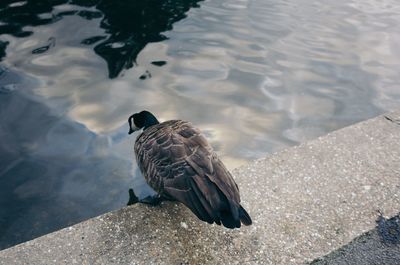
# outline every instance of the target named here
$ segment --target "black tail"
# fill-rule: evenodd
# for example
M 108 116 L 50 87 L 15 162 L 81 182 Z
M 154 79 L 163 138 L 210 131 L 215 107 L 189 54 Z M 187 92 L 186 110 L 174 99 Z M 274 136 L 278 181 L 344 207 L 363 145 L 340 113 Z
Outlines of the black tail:
M 164 182 L 164 191 L 177 200 L 185 204 L 200 219 L 209 223 L 215 223 L 226 227 L 232 229 L 241 227 L 241 223 L 248 225 L 252 224 L 252 221 L 249 215 L 241 205 L 227 198 L 219 188 L 212 182 L 208 179 L 197 176 L 193 178 L 187 178 L 168 180 Z
M 252 224 L 252 222 L 251 218 L 245 209 L 240 205 L 239 204 L 239 208 L 233 209 L 231 204 L 231 209 L 227 208 L 220 210 L 218 216 L 219 216 L 222 223 L 225 227 L 232 229 L 241 227 L 241 223 L 244 225 L 248 226 Z M 235 213 L 235 212 L 239 214 L 235 214 Z
M 221 224 L 227 228 L 233 229 L 236 228 L 240 228 L 242 223 L 245 225 L 251 225 L 252 221 L 250 216 L 244 208 L 226 197 L 220 189 L 213 183 L 207 179 L 202 179 L 205 181 L 199 183 L 207 185 L 207 189 L 202 189 L 209 192 L 208 197 L 210 201 L 207 200 L 205 196 L 207 196 L 202 191 L 195 179 L 191 179 L 191 187 L 194 192 L 199 203 L 205 211 L 200 211 L 200 215 L 196 214 L 199 218 L 205 221 L 210 221 L 210 216 L 212 221 L 219 225 Z M 191 207 L 192 211 L 196 213 Z
M 239 216 L 240 220 L 244 225 L 248 226 L 252 224 L 252 220 L 251 218 L 245 209 L 241 206 L 240 205 L 239 212 Z

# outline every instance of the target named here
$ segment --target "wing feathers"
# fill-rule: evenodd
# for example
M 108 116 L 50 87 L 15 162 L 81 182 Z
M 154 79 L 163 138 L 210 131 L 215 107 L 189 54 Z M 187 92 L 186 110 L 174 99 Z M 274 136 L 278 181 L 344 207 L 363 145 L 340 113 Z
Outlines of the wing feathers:
M 240 220 L 240 211 L 241 206 L 233 201 L 227 199 L 227 198 L 220 190 L 217 186 L 206 177 L 201 177 L 196 175 L 190 178 L 180 177 L 181 178 L 169 179 L 164 182 L 164 190 L 168 195 L 185 204 L 200 219 L 209 223 L 215 222 L 219 225 L 222 223 L 225 227 L 232 228 L 239 228 L 241 225 Z
M 222 224 L 229 228 L 241 227 L 241 223 L 248 226 L 252 222 L 250 217 L 240 204 L 239 190 L 233 178 L 214 152 L 200 131 L 187 122 L 175 120 L 162 123 L 148 128 L 137 138 L 135 145 L 135 152 L 139 166 L 148 183 L 159 193 L 172 197 L 188 206 L 198 218 L 209 223 Z
M 200 219 L 209 223 L 213 223 L 214 219 L 210 216 L 209 211 L 210 208 L 205 199 L 197 195 L 195 190 L 193 188 L 192 180 L 189 178 L 182 177 L 173 179 L 166 180 L 164 184 L 164 191 L 177 200 L 185 204 L 189 208 L 190 208 L 195 215 Z

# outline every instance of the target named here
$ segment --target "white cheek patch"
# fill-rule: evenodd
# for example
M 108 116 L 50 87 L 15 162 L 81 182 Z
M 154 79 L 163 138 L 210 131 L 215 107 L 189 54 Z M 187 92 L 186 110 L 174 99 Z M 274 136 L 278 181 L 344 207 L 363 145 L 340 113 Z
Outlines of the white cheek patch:
M 130 122 L 129 126 L 130 124 L 130 128 L 132 131 L 136 131 L 140 129 L 141 128 L 136 127 L 133 120 L 133 117 L 130 118 Z
M 136 127 L 134 123 L 132 122 L 131 130 L 132 129 L 134 131 L 140 130 L 140 128 Z

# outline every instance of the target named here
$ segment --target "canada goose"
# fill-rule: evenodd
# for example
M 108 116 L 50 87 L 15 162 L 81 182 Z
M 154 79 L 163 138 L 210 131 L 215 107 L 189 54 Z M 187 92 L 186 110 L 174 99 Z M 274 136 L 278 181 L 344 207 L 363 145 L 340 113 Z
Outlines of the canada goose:
M 142 111 L 129 117 L 129 134 L 141 129 L 144 131 L 137 137 L 134 147 L 137 163 L 148 184 L 158 193 L 155 197 L 141 201 L 147 203 L 158 203 L 163 199 L 176 200 L 184 204 L 200 219 L 211 224 L 215 222 L 218 226 L 222 224 L 228 228 L 239 228 L 242 224 L 251 225 L 252 221 L 249 215 L 240 203 L 239 189 L 233 178 L 211 147 L 202 133 L 190 123 L 182 120 L 172 120 L 160 123 L 153 114 L 147 111 Z

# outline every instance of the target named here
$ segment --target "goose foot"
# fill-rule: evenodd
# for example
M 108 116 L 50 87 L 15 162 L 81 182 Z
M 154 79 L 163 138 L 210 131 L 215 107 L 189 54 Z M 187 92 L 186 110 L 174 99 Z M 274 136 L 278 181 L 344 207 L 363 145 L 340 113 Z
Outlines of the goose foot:
M 133 190 L 134 189 L 129 189 L 129 200 L 127 204 L 128 206 L 131 205 L 138 203 L 142 203 L 150 205 L 155 206 L 159 205 L 164 199 L 159 195 L 157 194 L 152 196 L 148 196 L 142 199 L 139 199 L 135 194 Z

